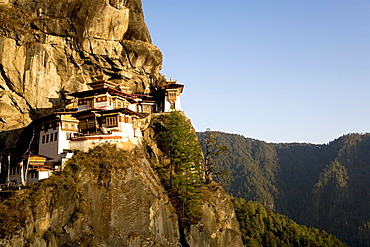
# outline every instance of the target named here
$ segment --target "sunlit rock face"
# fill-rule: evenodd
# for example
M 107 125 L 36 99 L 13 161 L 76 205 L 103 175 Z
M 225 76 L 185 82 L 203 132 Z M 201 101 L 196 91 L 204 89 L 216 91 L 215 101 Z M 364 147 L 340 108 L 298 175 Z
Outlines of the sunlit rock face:
M 164 84 L 166 79 L 160 74 L 163 59 L 160 50 L 153 45 L 143 17 L 141 0 L 0 0 L 0 153 L 8 153 L 19 138 L 27 147 L 26 140 L 19 137 L 20 131 L 34 119 L 54 111 L 62 111 L 69 107 L 69 93 L 88 89 L 86 84 L 98 76 L 125 87 L 130 87 L 134 93 L 147 93 Z M 0 246 L 116 246 L 242 246 L 241 236 L 233 207 L 226 193 L 217 184 L 205 189 L 204 205 L 201 209 L 202 218 L 196 225 L 184 230 L 178 224 L 179 219 L 166 191 L 153 168 L 153 164 L 165 160 L 154 138 L 160 131 L 151 126 L 149 117 L 143 125 L 143 145 L 139 145 L 122 160 L 117 159 L 108 167 L 104 158 L 96 159 L 72 172 L 63 177 L 54 176 L 38 188 L 21 190 L 6 204 L 2 204 L 2 222 L 7 222 L 9 228 L 0 233 Z M 103 153 L 113 154 L 111 150 Z
M 106 79 L 110 80 L 120 85 L 132 87 L 133 92 L 140 93 L 155 88 L 163 83 L 164 79 L 160 72 L 162 64 L 162 55 L 159 49 L 151 44 L 151 38 L 144 20 L 141 0 L 135 0 L 12 0 L 6 1 L 0 0 L 0 126 L 2 145 L 9 147 L 14 143 L 17 137 L 12 130 L 20 129 L 28 125 L 32 119 L 48 113 L 51 108 L 60 110 L 66 108 L 67 93 L 87 89 L 86 83 L 90 82 L 97 76 L 104 75 Z

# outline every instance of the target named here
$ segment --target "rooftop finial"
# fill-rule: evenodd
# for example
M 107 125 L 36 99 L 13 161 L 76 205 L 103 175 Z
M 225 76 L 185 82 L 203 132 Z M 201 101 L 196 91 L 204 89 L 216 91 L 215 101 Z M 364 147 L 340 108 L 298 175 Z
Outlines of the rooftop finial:
M 171 84 L 175 84 L 177 81 L 178 80 L 173 80 L 171 76 L 169 81 L 166 81 Z

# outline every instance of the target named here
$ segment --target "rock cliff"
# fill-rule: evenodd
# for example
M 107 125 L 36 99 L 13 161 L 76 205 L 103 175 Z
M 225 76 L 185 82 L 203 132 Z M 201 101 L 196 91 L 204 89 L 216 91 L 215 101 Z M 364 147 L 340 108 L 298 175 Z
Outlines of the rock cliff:
M 0 2 L 0 127 L 2 144 L 0 147 L 11 147 L 17 139 L 14 130 L 21 129 L 29 124 L 31 120 L 47 113 L 50 108 L 61 109 L 66 107 L 67 98 L 66 93 L 86 89 L 86 83 L 90 82 L 94 77 L 103 75 L 108 79 L 120 85 L 131 87 L 134 92 L 139 93 L 155 88 L 159 85 L 163 84 L 164 78 L 160 73 L 162 62 L 162 55 L 159 49 L 151 44 L 151 39 L 144 20 L 141 1 L 137 0 L 12 0 Z
M 81 153 L 76 155 L 69 166 L 62 172 L 40 183 L 32 185 L 26 189 L 15 192 L 13 197 L 3 201 L 0 205 L 0 246 L 126 246 L 190 246 L 194 247 L 229 246 L 242 246 L 241 237 L 233 206 L 229 198 L 220 186 L 216 184 L 212 184 L 203 188 L 204 198 L 204 204 L 201 209 L 202 220 L 186 229 L 181 229 L 176 211 L 171 202 L 158 177 L 149 162 L 148 153 L 139 145 L 131 151 L 126 152 L 111 146 L 99 146 L 87 154 Z
M 158 135 L 149 117 L 143 125 L 144 137 L 143 144 L 125 152 L 112 147 L 98 147 L 88 154 L 78 154 L 67 168 L 46 180 L 15 192 L 9 199 L 0 202 L 0 246 L 242 246 L 238 224 L 233 207 L 227 195 L 219 185 L 212 184 L 203 188 L 205 196 L 201 210 L 202 216 L 199 222 L 185 229 L 179 223 L 178 215 L 153 167 L 155 162 L 160 162 L 161 153 L 153 136 Z M 159 49 L 152 45 L 150 35 L 144 21 L 141 0 L 0 0 L 0 151 L 13 148 L 22 130 L 34 119 L 53 111 L 68 108 L 69 99 L 68 93 L 87 89 L 87 84 L 100 75 L 119 85 L 129 87 L 136 93 L 149 92 L 164 84 L 165 78 L 160 74 L 162 55 Z
M 30 188 L 19 191 L 17 195 L 2 203 L 2 217 L 0 229 L 1 237 L 0 246 L 142 246 L 177 246 L 179 241 L 179 234 L 177 216 L 163 188 L 140 149 L 134 151 L 130 153 L 125 153 L 112 147 L 98 147 L 88 155 L 83 154 L 77 155 L 73 166 L 67 168 L 60 174 Z M 19 208 L 13 212 L 13 208 Z

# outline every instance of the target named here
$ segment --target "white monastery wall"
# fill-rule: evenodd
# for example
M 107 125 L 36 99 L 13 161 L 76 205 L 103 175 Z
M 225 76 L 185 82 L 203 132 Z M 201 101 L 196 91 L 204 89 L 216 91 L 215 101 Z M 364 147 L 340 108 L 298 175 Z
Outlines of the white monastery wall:
M 177 98 L 176 96 L 176 100 L 174 104 L 175 108 L 173 109 L 171 109 L 171 104 L 169 100 L 168 101 L 168 96 L 165 96 L 164 107 L 164 112 L 172 112 L 170 111 L 177 110 L 182 111 L 181 101 L 179 95 Z
M 58 154 L 59 154 L 58 149 L 58 141 L 60 138 L 60 127 L 59 127 L 54 130 L 55 129 L 49 129 L 45 132 L 44 130 L 40 132 L 39 154 L 42 155 L 53 158 L 57 158 Z M 55 134 L 57 137 L 56 141 L 55 139 Z

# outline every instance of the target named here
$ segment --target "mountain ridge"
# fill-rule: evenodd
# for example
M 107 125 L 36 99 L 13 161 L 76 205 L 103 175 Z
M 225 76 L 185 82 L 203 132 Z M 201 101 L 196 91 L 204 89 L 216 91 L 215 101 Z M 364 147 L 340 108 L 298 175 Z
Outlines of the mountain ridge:
M 218 162 L 220 169 L 229 169 L 231 180 L 230 185 L 225 187 L 227 192 L 235 196 L 249 200 L 256 201 L 277 212 L 286 215 L 298 223 L 325 230 L 339 237 L 349 244 L 369 244 L 368 225 L 370 215 L 366 209 L 370 202 L 370 185 L 367 178 L 370 172 L 370 134 L 350 134 L 344 135 L 326 144 L 292 143 L 269 143 L 244 137 L 240 135 L 218 132 L 218 142 L 228 147 L 229 153 L 223 157 L 219 157 Z M 204 142 L 205 132 L 198 133 L 200 140 Z

